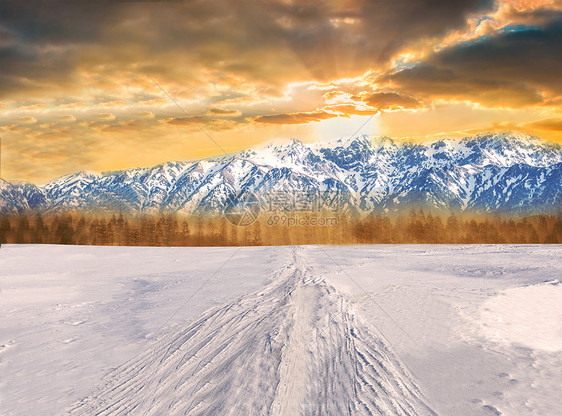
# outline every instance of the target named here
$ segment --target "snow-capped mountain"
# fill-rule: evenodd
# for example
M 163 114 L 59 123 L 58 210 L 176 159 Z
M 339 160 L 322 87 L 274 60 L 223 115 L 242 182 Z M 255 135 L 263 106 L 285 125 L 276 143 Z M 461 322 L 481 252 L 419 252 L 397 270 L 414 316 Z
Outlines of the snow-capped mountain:
M 11 213 L 39 210 L 53 212 L 75 209 L 120 211 L 132 213 L 149 212 L 177 212 L 189 214 L 197 212 L 221 213 L 230 201 L 251 192 L 266 206 L 281 195 L 292 196 L 304 192 L 329 192 L 343 196 L 346 209 L 361 214 L 377 211 L 387 212 L 418 205 L 440 209 L 483 212 L 509 212 L 513 213 L 550 212 L 562 206 L 562 146 L 518 132 L 492 132 L 458 140 L 448 139 L 419 143 L 396 141 L 386 137 L 370 138 L 364 136 L 324 143 L 304 144 L 297 140 L 259 147 L 230 155 L 189 162 L 171 162 L 152 167 L 99 173 L 79 172 L 56 179 L 40 187 L 30 184 L 10 184 L 4 181 L 0 182 L 0 213 Z
M 14 214 L 36 209 L 42 209 L 46 208 L 48 204 L 46 196 L 44 191 L 33 184 L 27 183 L 15 185 L 0 179 L 0 214 Z

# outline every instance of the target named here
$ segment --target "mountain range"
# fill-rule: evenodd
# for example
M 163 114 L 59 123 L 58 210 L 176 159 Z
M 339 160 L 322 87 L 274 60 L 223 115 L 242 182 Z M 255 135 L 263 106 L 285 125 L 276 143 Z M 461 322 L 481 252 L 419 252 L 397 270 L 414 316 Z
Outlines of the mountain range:
M 340 195 L 346 210 L 361 214 L 376 212 L 394 212 L 411 206 L 422 206 L 437 210 L 526 214 L 558 211 L 562 204 L 562 146 L 519 132 L 504 131 L 481 134 L 460 139 L 440 139 L 422 143 L 364 136 L 307 144 L 294 139 L 262 146 L 228 155 L 187 162 L 170 162 L 147 168 L 139 168 L 99 173 L 78 172 L 55 179 L 41 186 L 28 183 L 10 183 L 0 179 L 0 214 L 11 214 L 35 211 L 55 213 L 71 210 L 119 211 L 130 214 L 172 212 L 188 214 L 201 213 L 221 213 L 233 201 L 250 194 L 255 195 L 264 208 L 281 195 L 290 196 L 319 192 Z

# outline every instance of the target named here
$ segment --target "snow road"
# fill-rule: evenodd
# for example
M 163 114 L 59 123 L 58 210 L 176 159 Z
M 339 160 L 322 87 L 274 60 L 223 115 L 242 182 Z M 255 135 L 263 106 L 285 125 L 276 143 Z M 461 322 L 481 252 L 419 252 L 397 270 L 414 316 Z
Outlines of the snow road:
M 357 316 L 344 296 L 307 267 L 306 257 L 302 248 L 292 248 L 292 262 L 277 273 L 266 288 L 209 311 L 192 324 L 164 337 L 146 353 L 118 368 L 103 382 L 99 391 L 72 410 L 71 415 L 122 415 L 126 414 L 153 415 L 356 415 L 427 415 L 433 413 L 425 403 L 419 388 L 378 332 Z
M 38 415 L 369 415 L 559 415 L 562 376 L 562 287 L 557 280 L 562 274 L 560 246 L 416 246 L 173 248 L 7 246 L 0 249 L 0 412 L 1 416 Z

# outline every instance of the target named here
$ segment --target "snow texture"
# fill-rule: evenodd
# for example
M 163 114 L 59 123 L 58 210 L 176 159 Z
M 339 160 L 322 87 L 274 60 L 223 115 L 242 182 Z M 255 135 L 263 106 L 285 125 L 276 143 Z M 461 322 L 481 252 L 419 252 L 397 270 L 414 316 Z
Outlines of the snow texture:
M 0 252 L 0 372 L 0 414 L 9 416 L 34 414 L 103 415 L 405 415 L 458 414 L 557 415 L 560 405 L 558 392 L 562 378 L 562 336 L 559 323 L 562 310 L 558 280 L 562 270 L 559 246 L 504 246 L 409 246 L 190 248 L 68 247 L 58 246 L 3 246 Z

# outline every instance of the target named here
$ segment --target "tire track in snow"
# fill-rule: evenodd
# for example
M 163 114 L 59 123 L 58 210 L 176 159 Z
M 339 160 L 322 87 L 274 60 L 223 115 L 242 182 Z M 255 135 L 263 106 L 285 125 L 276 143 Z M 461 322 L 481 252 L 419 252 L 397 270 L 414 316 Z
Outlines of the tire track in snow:
M 307 267 L 305 249 L 296 246 L 292 252 L 291 263 L 278 271 L 264 289 L 208 311 L 197 320 L 159 339 L 151 349 L 111 372 L 91 396 L 75 404 L 68 414 L 73 416 L 84 415 L 273 415 L 278 416 L 321 415 L 433 415 L 420 390 L 406 369 L 377 330 L 355 314 L 351 301 Z

